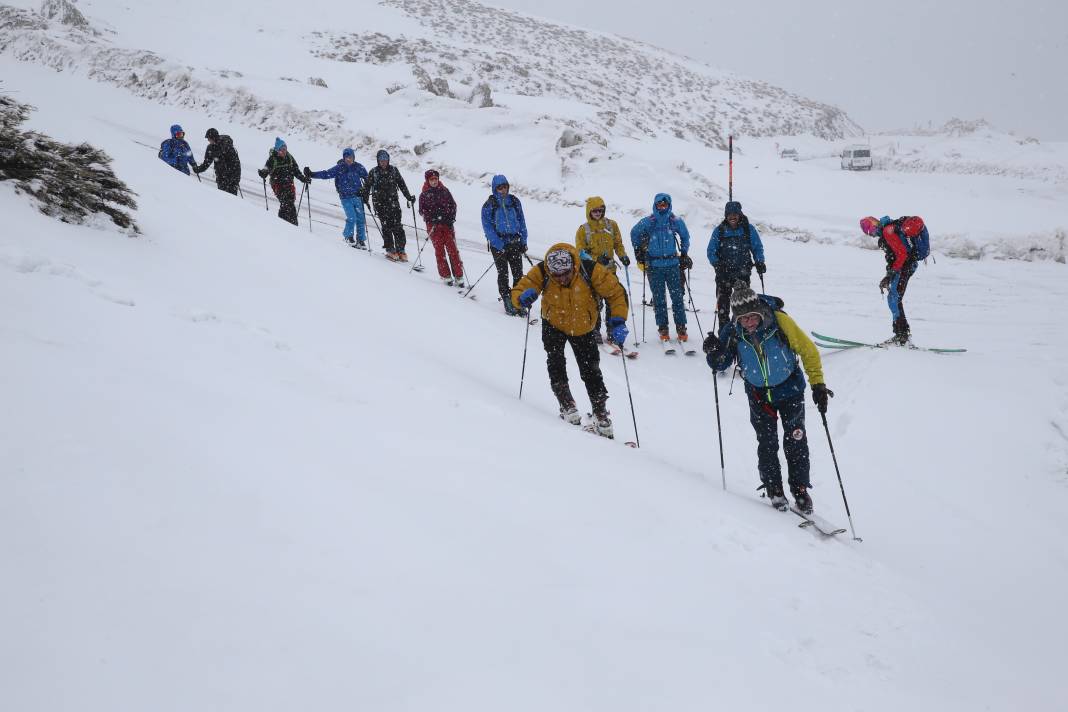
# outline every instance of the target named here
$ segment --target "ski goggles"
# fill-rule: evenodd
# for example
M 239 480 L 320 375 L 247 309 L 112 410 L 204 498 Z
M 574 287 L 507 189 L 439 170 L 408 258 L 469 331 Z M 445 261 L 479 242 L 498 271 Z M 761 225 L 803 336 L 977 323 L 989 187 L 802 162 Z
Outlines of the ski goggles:
M 605 208 L 595 208 L 590 211 L 591 216 L 592 215 L 604 215 L 605 213 Z

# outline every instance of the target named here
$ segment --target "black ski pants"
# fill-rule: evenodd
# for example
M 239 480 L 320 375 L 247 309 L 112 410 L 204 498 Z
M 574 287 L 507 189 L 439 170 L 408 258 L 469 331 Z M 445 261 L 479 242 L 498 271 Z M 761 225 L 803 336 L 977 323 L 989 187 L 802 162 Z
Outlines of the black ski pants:
M 758 467 L 761 481 L 765 484 L 782 484 L 781 466 L 778 455 L 778 421 L 781 417 L 783 427 L 783 447 L 787 461 L 789 486 L 810 487 L 810 460 L 807 433 L 805 429 L 804 393 L 775 403 L 767 403 L 766 390 L 753 388 L 747 385 L 746 390 L 749 402 L 751 423 L 756 433 L 758 444 Z
M 546 320 L 543 323 L 542 336 L 543 344 L 546 351 L 548 372 L 551 387 L 562 407 L 574 402 L 569 387 L 564 349 L 566 344 L 570 343 L 579 368 L 580 375 L 585 385 L 594 414 L 606 414 L 605 406 L 608 396 L 599 365 L 599 350 L 594 331 L 578 336 L 570 336 L 555 327 Z
M 287 183 L 272 182 L 271 187 L 279 202 L 278 217 L 294 225 L 298 225 L 295 184 L 291 181 Z
M 227 173 L 216 171 L 216 184 L 218 189 L 232 194 L 237 196 L 240 180 L 240 173 Z
M 405 252 L 406 244 L 406 235 L 402 223 L 402 214 L 398 201 L 379 203 L 373 201 L 374 211 L 380 223 L 383 241 L 383 247 L 386 252 Z
M 736 283 L 740 281 L 749 287 L 751 278 L 751 270 L 747 272 L 733 272 L 717 269 L 715 280 L 716 286 L 718 319 L 720 324 L 729 323 L 730 319 L 730 298 Z
M 498 250 L 491 246 L 491 252 L 498 275 L 497 283 L 499 292 L 506 305 L 511 305 L 511 289 L 523 277 L 523 247 L 519 239 L 510 242 L 506 241 L 503 250 Z M 511 280 L 509 283 L 509 268 L 511 272 Z

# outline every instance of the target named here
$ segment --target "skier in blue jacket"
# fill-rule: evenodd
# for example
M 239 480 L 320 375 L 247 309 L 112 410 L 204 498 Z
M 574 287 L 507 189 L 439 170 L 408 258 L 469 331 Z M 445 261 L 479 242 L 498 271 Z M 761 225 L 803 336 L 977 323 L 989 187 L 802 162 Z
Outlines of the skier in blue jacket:
M 511 298 L 511 289 L 523 276 L 523 255 L 527 250 L 527 228 L 521 202 L 518 197 L 511 194 L 508 179 L 499 173 L 492 178 L 492 193 L 482 207 L 481 218 L 488 249 L 491 253 L 498 273 L 498 288 L 507 314 L 516 315 L 526 311 L 514 308 Z M 509 283 L 509 268 L 511 272 L 511 280 Z
M 739 282 L 749 285 L 753 266 L 761 276 L 766 272 L 766 267 L 762 243 L 756 228 L 750 224 L 742 209 L 741 202 L 731 201 L 725 205 L 723 222 L 714 229 L 710 238 L 706 255 L 716 274 L 717 306 L 719 323 L 723 324 L 729 321 L 731 294 L 735 284 Z
M 359 249 L 367 249 L 364 203 L 361 192 L 368 173 L 363 165 L 355 161 L 355 151 L 351 147 L 343 149 L 342 158 L 335 166 L 325 170 L 312 172 L 306 165 L 303 170 L 307 179 L 334 179 L 340 202 L 346 216 L 346 220 L 343 231 L 343 237 L 351 245 Z M 354 227 L 357 238 L 354 241 Z
M 669 341 L 666 288 L 671 296 L 673 316 L 679 343 L 688 341 L 681 270 L 692 268 L 692 260 L 688 255 L 690 237 L 684 221 L 673 214 L 671 196 L 665 193 L 655 195 L 652 214 L 641 219 L 631 230 L 631 240 L 637 261 L 648 279 L 654 302 L 655 317 L 661 342 Z
M 191 173 L 191 166 L 197 165 L 190 146 L 184 139 L 185 133 L 180 125 L 176 124 L 170 127 L 171 138 L 162 142 L 159 150 L 158 157 L 172 167 L 188 175 Z

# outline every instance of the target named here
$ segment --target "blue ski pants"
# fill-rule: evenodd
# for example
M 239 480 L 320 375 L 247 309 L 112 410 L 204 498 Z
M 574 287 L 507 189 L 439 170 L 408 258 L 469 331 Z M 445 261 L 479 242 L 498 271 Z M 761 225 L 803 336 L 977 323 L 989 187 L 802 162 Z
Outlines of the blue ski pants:
M 344 210 L 346 216 L 346 220 L 343 232 L 344 238 L 352 238 L 354 235 L 354 227 L 360 243 L 366 242 L 366 223 L 363 203 L 359 196 L 349 197 L 340 197 L 341 206 Z
M 666 327 L 668 324 L 666 291 L 670 293 L 675 326 L 685 326 L 687 322 L 680 269 L 678 263 L 661 267 L 657 266 L 650 266 L 646 271 L 654 303 L 655 319 L 658 327 Z

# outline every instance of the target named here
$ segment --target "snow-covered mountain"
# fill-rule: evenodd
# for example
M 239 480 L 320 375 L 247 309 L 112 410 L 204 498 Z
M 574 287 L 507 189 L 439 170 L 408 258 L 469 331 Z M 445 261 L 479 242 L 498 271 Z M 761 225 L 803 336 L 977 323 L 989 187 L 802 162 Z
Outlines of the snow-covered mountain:
M 351 141 L 364 162 L 379 145 L 392 149 L 412 187 L 425 167 L 440 167 L 460 206 L 457 229 L 469 276 L 491 269 L 478 222 L 488 174 L 505 170 L 525 202 L 533 256 L 576 232 L 586 195 L 602 194 L 625 229 L 659 189 L 671 190 L 694 235 L 692 334 L 711 328 L 714 276 L 701 254 L 726 192 L 725 154 L 694 136 L 625 134 L 573 96 L 516 94 L 484 75 L 493 105 L 481 109 L 437 63 L 428 81 L 458 98 L 428 92 L 407 61 L 340 61 L 315 54 L 337 50 L 347 31 L 406 39 L 405 48 L 470 44 L 467 26 L 448 29 L 434 7 L 419 21 L 398 7 L 359 2 L 259 0 L 253 4 L 79 1 L 89 31 L 57 0 L 50 20 L 27 0 L 0 12 L 2 87 L 36 108 L 26 127 L 69 143 L 88 141 L 110 154 L 116 173 L 137 193 L 139 238 L 101 222 L 90 227 L 59 223 L 0 181 L 0 536 L 6 584 L 0 593 L 0 709 L 59 712 L 313 709 L 646 712 L 650 710 L 1063 710 L 1067 701 L 1059 678 L 1068 621 L 1061 613 L 1068 574 L 1068 381 L 1063 370 L 1068 283 L 1055 251 L 1033 261 L 954 258 L 969 243 L 978 258 L 1026 248 L 1065 225 L 1063 184 L 1044 177 L 839 169 L 835 153 L 854 136 L 739 137 L 733 189 L 764 232 L 768 286 L 802 328 L 868 341 L 889 335 L 880 256 L 855 230 L 858 215 L 922 213 L 933 227 L 937 259 L 913 277 L 907 300 L 917 343 L 969 348 L 963 355 L 861 350 L 824 353 L 823 366 L 834 395 L 825 432 L 815 412 L 808 415 L 817 511 L 841 525 L 848 523 L 827 439 L 832 438 L 860 541 L 821 539 L 758 499 L 755 444 L 744 393 L 697 358 L 669 360 L 644 345 L 636 362 L 602 362 L 619 438 L 633 437 L 628 380 L 642 448 L 636 450 L 580 432 L 557 419 L 536 327 L 530 328 L 523 400 L 517 398 L 527 326 L 501 312 L 489 274 L 466 301 L 436 280 L 342 246 L 332 185 L 312 184 L 313 231 L 277 220 L 253 171 L 279 133 L 304 165 L 328 167 Z M 173 121 L 183 122 L 199 159 L 207 126 L 232 135 L 245 164 L 244 200 L 226 195 L 157 161 L 154 150 Z M 715 401 L 722 414 L 726 491 L 721 486 Z M 605 138 L 557 148 L 565 128 Z M 582 407 L 587 404 L 572 360 L 569 374 Z M 780 159 L 783 147 L 798 148 L 802 161 Z M 642 56 L 687 62 L 645 47 Z M 643 282 L 632 269 L 635 303 Z

